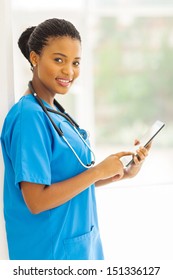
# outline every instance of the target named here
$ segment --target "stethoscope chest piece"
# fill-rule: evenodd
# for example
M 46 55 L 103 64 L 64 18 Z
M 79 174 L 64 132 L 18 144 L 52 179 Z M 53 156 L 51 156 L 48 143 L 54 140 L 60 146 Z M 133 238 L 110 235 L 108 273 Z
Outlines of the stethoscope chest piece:
M 89 139 L 88 138 L 88 132 L 86 130 L 79 128 L 78 130 L 80 134 L 83 138 L 85 140 Z
M 87 131 L 84 129 L 78 127 L 77 129 L 76 127 L 71 125 L 68 121 L 64 121 L 60 123 L 59 126 L 62 132 L 64 130 L 64 126 L 68 125 L 67 124 L 72 127 L 72 128 L 75 132 L 76 133 L 77 133 L 79 137 L 86 141 L 87 140 L 89 135 Z

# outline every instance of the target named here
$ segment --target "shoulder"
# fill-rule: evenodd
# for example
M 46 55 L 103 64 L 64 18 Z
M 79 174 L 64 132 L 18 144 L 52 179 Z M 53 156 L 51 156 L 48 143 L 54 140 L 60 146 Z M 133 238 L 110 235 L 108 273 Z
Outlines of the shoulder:
M 28 95 L 21 97 L 19 101 L 15 104 L 12 107 L 9 111 L 6 117 L 6 119 L 11 121 L 11 119 L 15 120 L 13 119 L 20 117 L 24 115 L 25 116 L 29 116 L 27 117 L 34 115 L 34 116 L 38 115 L 36 114 L 37 112 L 41 114 L 43 114 L 43 112 L 41 108 L 33 96 L 31 94 L 29 95 Z
M 13 116 L 22 112 L 31 113 L 29 112 L 38 111 L 43 111 L 40 108 L 39 104 L 36 101 L 34 97 L 30 94 L 29 94 L 20 98 L 20 100 L 12 106 L 7 115 L 6 118 L 10 118 L 13 114 Z
M 42 112 L 42 109 L 41 108 L 34 97 L 33 96 L 32 94 L 29 94 L 24 96 L 13 106 L 12 110 L 14 107 L 14 110 L 18 111 L 19 113 L 23 112 L 21 113 L 28 113 L 26 114 L 36 112 Z
M 7 115 L 4 122 L 3 128 L 3 132 L 7 130 L 9 131 L 12 130 L 12 131 L 17 127 L 22 126 L 20 125 L 24 124 L 24 126 L 29 125 L 34 125 L 34 123 L 40 121 L 40 120 L 45 121 L 44 115 L 42 109 L 37 102 L 34 97 L 30 94 L 25 96 L 24 96 L 16 103 L 12 106 Z

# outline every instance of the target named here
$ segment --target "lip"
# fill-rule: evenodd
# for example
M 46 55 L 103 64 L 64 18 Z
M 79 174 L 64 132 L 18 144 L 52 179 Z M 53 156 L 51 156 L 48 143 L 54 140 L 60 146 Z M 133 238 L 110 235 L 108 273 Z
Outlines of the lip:
M 56 82 L 61 86 L 64 87 L 68 87 L 66 88 L 70 87 L 71 83 L 72 83 L 72 79 L 62 78 L 56 78 Z

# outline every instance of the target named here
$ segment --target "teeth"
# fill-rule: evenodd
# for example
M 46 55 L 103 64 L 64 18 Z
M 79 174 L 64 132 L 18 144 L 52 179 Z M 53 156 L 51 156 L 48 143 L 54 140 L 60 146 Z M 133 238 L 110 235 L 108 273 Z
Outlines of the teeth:
M 69 83 L 70 81 L 71 80 L 58 79 L 59 81 L 65 83 Z

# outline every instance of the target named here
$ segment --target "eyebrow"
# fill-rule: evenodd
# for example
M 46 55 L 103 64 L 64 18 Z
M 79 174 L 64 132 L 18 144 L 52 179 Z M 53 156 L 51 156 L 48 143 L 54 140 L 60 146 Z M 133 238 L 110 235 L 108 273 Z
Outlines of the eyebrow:
M 60 53 L 52 53 L 55 55 L 59 55 L 66 58 L 68 57 L 64 54 Z M 76 57 L 73 59 L 81 59 L 81 57 Z

